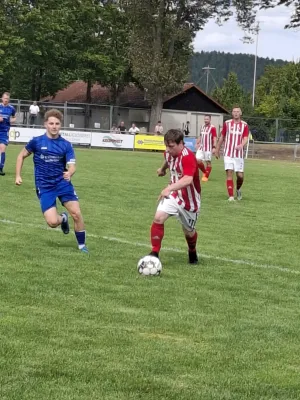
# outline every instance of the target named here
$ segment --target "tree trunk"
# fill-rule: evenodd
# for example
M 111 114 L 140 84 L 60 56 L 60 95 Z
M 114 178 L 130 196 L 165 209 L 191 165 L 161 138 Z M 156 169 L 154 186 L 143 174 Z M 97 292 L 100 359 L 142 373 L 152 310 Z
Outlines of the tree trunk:
M 163 103 L 163 97 L 162 93 L 158 93 L 156 96 L 156 97 L 152 104 L 151 109 L 150 122 L 149 131 L 150 133 L 154 133 L 154 130 L 157 123 L 161 118 Z
M 114 84 L 116 85 L 113 85 L 111 91 L 112 95 L 112 99 L 113 111 L 112 123 L 118 125 L 122 121 L 119 121 L 119 113 L 120 95 L 120 90 L 118 84 Z
M 43 69 L 39 69 L 39 73 L 38 80 L 37 90 L 35 100 L 39 101 L 41 97 L 42 91 L 42 83 L 43 73 L 44 73 Z
M 90 80 L 88 80 L 87 83 L 86 97 L 86 101 L 87 103 L 91 103 L 92 97 L 91 97 L 92 81 Z
M 32 71 L 31 86 L 31 100 L 35 100 L 36 96 L 36 70 L 34 70 Z

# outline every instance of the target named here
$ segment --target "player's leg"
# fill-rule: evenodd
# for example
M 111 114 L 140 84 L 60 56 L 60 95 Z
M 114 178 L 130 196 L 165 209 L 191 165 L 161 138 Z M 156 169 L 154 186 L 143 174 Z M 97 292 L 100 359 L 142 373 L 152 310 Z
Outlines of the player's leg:
M 75 234 L 77 241 L 79 250 L 83 252 L 88 253 L 88 251 L 86 245 L 86 234 L 84 222 L 82 214 L 80 208 L 79 201 L 77 200 L 70 200 L 68 201 L 62 201 L 63 204 L 71 216 L 74 222 L 74 228 Z
M 45 220 L 49 227 L 54 228 L 55 228 L 62 224 L 63 219 L 61 215 L 59 215 L 57 211 L 56 206 L 52 207 L 43 212 L 43 213 Z
M 212 153 L 210 152 L 205 152 L 205 156 L 206 166 L 205 174 L 202 179 L 202 181 L 208 181 L 210 174 L 212 169 L 211 162 Z
M 0 176 L 4 176 L 5 174 L 5 172 L 3 171 L 5 163 L 6 157 L 6 151 L 7 143 L 5 143 L 5 140 L 1 140 L 0 143 Z
M 179 212 L 178 218 L 182 225 L 182 227 L 188 247 L 188 258 L 190 264 L 197 264 L 198 262 L 197 250 L 196 249 L 198 235 L 195 229 L 196 221 L 197 223 L 198 213 L 188 211 L 182 208 L 181 208 Z
M 238 200 L 242 200 L 242 195 L 241 188 L 243 184 L 244 180 L 244 159 L 240 158 L 235 160 L 236 181 L 237 189 L 237 198 Z
M 230 201 L 234 201 L 234 188 L 233 175 L 235 168 L 234 160 L 231 158 L 226 156 L 225 158 L 224 156 L 224 165 L 226 173 L 226 182 L 228 194 L 229 198 L 227 199 Z
M 200 150 L 197 150 L 196 155 L 196 156 L 198 167 L 203 173 L 204 175 L 206 170 L 204 163 L 203 164 L 204 156 L 204 152 Z
M 177 208 L 177 204 L 173 197 L 170 196 L 170 198 L 163 199 L 159 204 L 156 211 L 153 222 L 151 226 L 150 234 L 151 240 L 152 250 L 150 254 L 154 256 L 159 257 L 159 253 L 161 248 L 162 241 L 164 236 L 164 224 L 169 217 L 173 215 L 177 215 L 178 213 Z
M 63 219 L 62 216 L 57 213 L 56 202 L 56 196 L 55 192 L 50 190 L 51 191 L 42 192 L 38 190 L 36 191 L 40 202 L 42 212 L 44 216 L 45 220 L 49 227 L 54 228 L 58 227 L 62 223 Z

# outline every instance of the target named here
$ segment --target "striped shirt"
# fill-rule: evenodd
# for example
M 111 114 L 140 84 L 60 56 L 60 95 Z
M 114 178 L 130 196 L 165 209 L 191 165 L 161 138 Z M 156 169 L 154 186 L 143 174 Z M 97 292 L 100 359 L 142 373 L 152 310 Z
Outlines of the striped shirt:
M 243 138 L 248 137 L 249 133 L 249 128 L 247 123 L 243 121 L 236 122 L 232 119 L 225 122 L 221 134 L 225 138 L 224 151 L 224 156 L 235 158 L 243 158 L 243 150 L 236 150 L 235 148 L 242 143 Z
M 175 183 L 179 181 L 183 176 L 192 176 L 193 180 L 190 185 L 182 189 L 170 192 L 171 194 L 180 206 L 187 210 L 187 211 L 196 212 L 199 210 L 200 204 L 200 198 L 201 190 L 198 167 L 196 158 L 193 152 L 187 148 L 185 146 L 181 153 L 177 157 L 173 157 L 167 152 L 165 152 L 165 159 L 168 164 L 168 167 L 170 171 L 171 183 Z
M 217 138 L 217 134 L 216 129 L 214 125 L 208 124 L 210 125 L 203 125 L 201 128 L 200 135 L 200 139 L 199 150 L 207 152 L 211 152 L 212 150 L 213 138 Z

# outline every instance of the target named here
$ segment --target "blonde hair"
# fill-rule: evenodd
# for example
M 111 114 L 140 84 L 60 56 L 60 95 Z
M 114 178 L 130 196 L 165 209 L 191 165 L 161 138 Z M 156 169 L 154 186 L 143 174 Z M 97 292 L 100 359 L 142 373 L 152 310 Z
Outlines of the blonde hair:
M 48 110 L 45 114 L 44 119 L 45 123 L 50 117 L 54 117 L 58 119 L 61 123 L 63 120 L 63 115 L 59 110 L 55 109 L 52 109 Z

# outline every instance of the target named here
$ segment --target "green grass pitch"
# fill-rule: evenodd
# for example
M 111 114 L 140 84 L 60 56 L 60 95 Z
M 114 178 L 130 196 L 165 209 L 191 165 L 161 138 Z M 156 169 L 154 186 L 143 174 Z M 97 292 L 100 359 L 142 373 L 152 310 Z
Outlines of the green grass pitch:
M 178 221 L 167 221 L 161 257 L 163 268 L 162 276 L 157 278 L 142 278 L 136 271 L 137 259 L 149 253 L 149 230 L 156 206 L 156 200 L 168 178 L 156 178 L 156 170 L 162 163 L 162 154 L 101 150 L 77 149 L 78 170 L 73 181 L 80 199 L 88 236 L 87 243 L 91 253 L 89 257 L 78 252 L 74 235 L 63 236 L 61 230 L 46 230 L 34 189 L 32 159 L 25 159 L 22 188 L 14 186 L 15 160 L 21 146 L 8 147 L 6 177 L 0 177 L 1 196 L 0 323 L 0 400 L 243 400 L 300 399 L 300 291 L 299 164 L 247 160 L 242 202 L 228 203 L 222 161 L 214 161 L 211 180 L 202 186 L 202 207 L 197 226 L 199 234 L 198 250 L 201 261 L 198 266 L 188 266 L 186 246 Z

